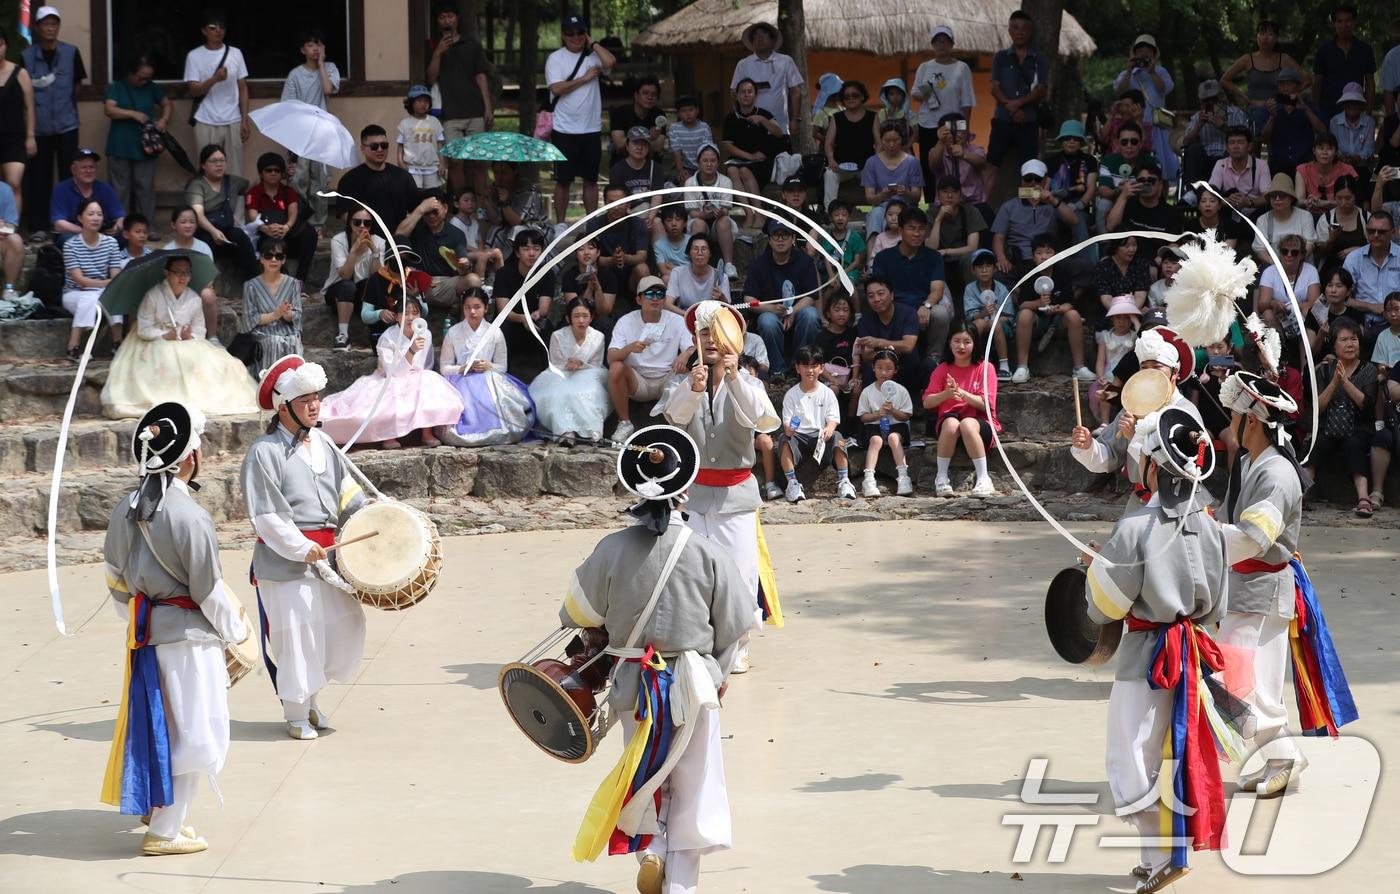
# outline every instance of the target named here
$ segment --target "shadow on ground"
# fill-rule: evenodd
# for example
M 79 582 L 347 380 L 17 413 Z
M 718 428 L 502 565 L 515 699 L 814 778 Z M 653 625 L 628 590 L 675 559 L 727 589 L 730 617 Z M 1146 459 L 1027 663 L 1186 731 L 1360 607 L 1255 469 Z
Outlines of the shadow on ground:
M 1029 892 L 1078 892 L 1131 891 L 1133 886 L 1129 877 L 1084 874 L 1029 872 L 1010 873 L 999 871 L 976 872 L 941 870 L 919 865 L 864 864 L 845 868 L 840 875 L 810 875 L 820 891 L 844 894 L 925 894 L 929 892 L 959 892 L 984 889 L 1011 890 L 1011 884 L 1018 894 Z
M 443 670 L 450 674 L 457 675 L 463 675 L 463 679 L 452 681 L 457 684 L 466 685 L 478 690 L 490 690 L 496 688 L 499 674 L 502 664 L 490 663 L 470 663 L 454 665 L 443 666 Z
M 87 862 L 98 862 L 140 857 L 141 835 L 132 833 L 143 831 L 138 817 L 120 815 L 113 809 L 78 809 L 43 811 L 19 815 L 0 820 L 0 853 Z

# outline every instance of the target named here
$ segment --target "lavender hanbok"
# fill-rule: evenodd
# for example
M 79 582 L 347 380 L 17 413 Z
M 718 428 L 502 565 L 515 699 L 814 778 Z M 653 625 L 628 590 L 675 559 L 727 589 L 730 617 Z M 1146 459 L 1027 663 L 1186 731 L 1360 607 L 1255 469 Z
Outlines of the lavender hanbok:
M 535 406 L 525 385 L 519 380 L 505 372 L 507 361 L 507 348 L 503 335 L 483 320 L 474 331 L 465 319 L 451 327 L 445 335 L 440 358 L 440 369 L 448 384 L 455 388 L 462 401 L 463 409 L 455 425 L 446 425 L 437 433 L 444 442 L 460 448 L 518 443 L 535 427 Z M 477 360 L 489 362 L 491 369 L 470 373 L 467 362 L 475 351 Z

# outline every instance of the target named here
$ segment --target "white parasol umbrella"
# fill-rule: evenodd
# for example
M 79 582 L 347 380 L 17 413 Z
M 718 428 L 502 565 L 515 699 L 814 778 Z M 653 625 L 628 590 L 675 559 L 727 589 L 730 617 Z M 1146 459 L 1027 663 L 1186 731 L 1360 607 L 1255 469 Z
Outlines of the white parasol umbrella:
M 360 162 L 355 139 L 337 117 L 320 108 L 298 100 L 285 100 L 253 111 L 249 116 L 263 134 L 301 158 L 322 163 L 334 168 L 345 169 L 355 167 Z

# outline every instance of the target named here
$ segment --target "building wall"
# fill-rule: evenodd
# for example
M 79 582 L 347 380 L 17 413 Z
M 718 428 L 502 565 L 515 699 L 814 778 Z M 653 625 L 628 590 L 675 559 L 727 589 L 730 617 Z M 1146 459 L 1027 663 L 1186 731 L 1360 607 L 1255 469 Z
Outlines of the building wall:
M 412 0 L 370 0 L 364 3 L 364 71 L 361 78 L 342 84 L 343 95 L 331 98 L 328 106 L 357 139 L 359 130 L 368 123 L 379 123 L 392 133 L 403 115 L 402 94 L 404 83 L 421 79 L 421 72 L 411 72 L 408 21 Z M 93 18 L 90 4 L 70 0 L 62 5 L 63 21 L 60 39 L 78 46 L 89 69 L 90 79 L 79 97 L 80 143 L 104 154 L 109 121 L 103 111 L 106 71 L 95 71 L 98 53 L 93 40 Z M 200 147 L 194 145 L 193 128 L 188 125 L 190 99 L 176 98 L 169 130 L 195 161 Z M 190 175 L 164 155 L 157 166 L 157 190 L 168 192 L 181 190 Z M 256 156 L 266 151 L 286 151 L 262 136 L 253 125 L 253 133 L 244 150 L 245 165 L 241 175 L 253 179 Z M 250 106 L 253 110 L 277 101 L 277 95 L 261 95 L 280 92 L 280 84 L 270 81 L 250 81 Z M 299 56 L 289 56 L 288 71 L 297 63 Z M 191 48 L 199 38 L 194 34 L 191 39 Z M 392 95 L 375 95 L 391 91 Z

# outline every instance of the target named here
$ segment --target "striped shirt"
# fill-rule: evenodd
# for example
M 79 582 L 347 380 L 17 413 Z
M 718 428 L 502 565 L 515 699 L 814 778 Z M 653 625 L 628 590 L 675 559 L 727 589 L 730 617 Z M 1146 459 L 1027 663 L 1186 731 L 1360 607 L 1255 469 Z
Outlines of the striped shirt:
M 65 272 L 77 269 L 88 279 L 110 279 L 112 268 L 119 268 L 123 266 L 122 253 L 115 238 L 107 235 L 99 235 L 96 247 L 88 246 L 81 235 L 76 235 L 64 243 L 63 248 Z M 64 289 L 69 290 L 84 289 L 66 273 Z
M 715 143 L 712 132 L 708 124 L 699 120 L 692 129 L 679 122 L 673 124 L 666 130 L 671 150 L 679 153 L 688 172 L 693 173 L 698 167 L 696 159 L 700 148 L 707 143 Z

